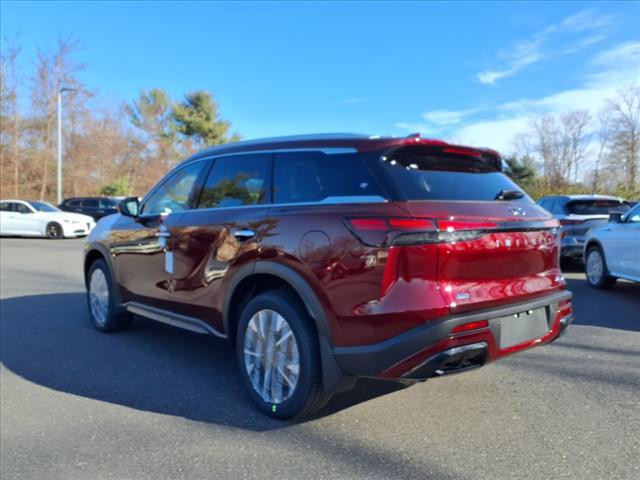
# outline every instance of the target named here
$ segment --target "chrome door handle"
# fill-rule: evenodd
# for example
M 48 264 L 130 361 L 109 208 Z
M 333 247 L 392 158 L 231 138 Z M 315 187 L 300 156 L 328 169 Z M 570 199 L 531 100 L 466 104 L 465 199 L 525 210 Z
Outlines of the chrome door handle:
M 234 237 L 240 241 L 245 241 L 250 239 L 256 236 L 256 235 L 255 231 L 248 229 L 239 229 L 241 230 L 236 230 L 232 233 Z
M 170 237 L 170 233 L 168 232 L 158 232 L 154 235 L 157 237 L 164 238 L 168 238 Z

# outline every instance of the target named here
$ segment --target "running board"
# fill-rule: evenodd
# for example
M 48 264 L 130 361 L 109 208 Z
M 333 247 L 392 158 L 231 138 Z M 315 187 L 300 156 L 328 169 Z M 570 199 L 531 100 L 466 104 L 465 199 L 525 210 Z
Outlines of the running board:
M 124 306 L 128 312 L 182 329 L 202 334 L 211 334 L 223 338 L 228 338 L 225 334 L 219 331 L 207 323 L 199 319 L 182 315 L 134 302 L 127 302 Z

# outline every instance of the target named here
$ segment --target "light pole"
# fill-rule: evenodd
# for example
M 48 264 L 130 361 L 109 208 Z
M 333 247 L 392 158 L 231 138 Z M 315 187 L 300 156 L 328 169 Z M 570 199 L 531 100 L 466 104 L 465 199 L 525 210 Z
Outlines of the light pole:
M 62 87 L 58 89 L 57 104 L 57 174 L 57 205 L 62 203 L 62 128 L 62 107 L 61 103 L 62 99 L 62 93 L 70 91 L 75 91 L 76 89 Z

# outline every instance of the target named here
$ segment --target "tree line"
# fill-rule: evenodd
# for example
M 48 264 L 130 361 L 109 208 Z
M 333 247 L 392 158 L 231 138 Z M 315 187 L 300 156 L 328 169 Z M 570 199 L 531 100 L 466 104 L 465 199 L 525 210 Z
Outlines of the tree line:
M 1 55 L 0 86 L 0 196 L 46 200 L 53 200 L 56 195 L 56 159 L 57 95 L 61 87 L 71 88 L 63 97 L 63 172 L 65 196 L 106 195 L 142 195 L 181 159 L 205 147 L 239 139 L 238 135 L 231 133 L 231 123 L 220 118 L 218 105 L 209 91 L 190 92 L 177 102 L 161 89 L 142 90 L 136 100 L 112 107 L 80 80 L 80 76 L 86 65 L 76 61 L 79 45 L 73 40 L 60 40 L 52 50 L 37 50 L 30 72 L 24 72 L 25 62 L 20 48 L 15 42 L 7 41 Z M 515 154 L 506 158 L 509 174 L 535 198 L 554 193 L 608 193 L 636 199 L 640 198 L 640 87 L 633 85 L 620 91 L 598 112 L 579 110 L 533 118 L 527 130 L 514 139 Z
M 514 142 L 518 153 L 505 159 L 512 176 L 536 199 L 547 194 L 574 193 L 596 193 L 617 195 L 630 199 L 640 199 L 640 88 L 636 85 L 631 85 L 618 91 L 616 95 L 605 102 L 605 106 L 594 114 L 587 110 L 577 110 L 540 116 L 531 121 L 528 130 L 517 136 Z
M 142 195 L 181 159 L 205 147 L 237 140 L 238 136 L 230 133 L 231 123 L 220 118 L 218 105 L 209 91 L 188 92 L 181 101 L 175 101 L 161 89 L 143 90 L 137 99 L 119 106 L 105 106 L 98 93 L 82 83 L 80 75 L 87 65 L 77 62 L 78 44 L 72 40 L 61 40 L 52 50 L 38 50 L 31 73 L 24 72 L 21 48 L 8 40 L 1 56 L 0 83 L 0 196 L 54 201 L 56 190 L 57 95 L 61 87 L 72 89 L 63 94 L 63 188 L 65 196 L 112 195 Z

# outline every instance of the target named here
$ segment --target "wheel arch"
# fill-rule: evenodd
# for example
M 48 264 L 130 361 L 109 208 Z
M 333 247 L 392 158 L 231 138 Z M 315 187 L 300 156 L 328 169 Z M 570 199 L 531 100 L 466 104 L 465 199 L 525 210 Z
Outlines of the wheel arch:
M 224 300 L 223 313 L 223 324 L 226 333 L 233 339 L 236 318 L 239 313 L 239 308 L 250 298 L 263 291 L 281 288 L 288 289 L 298 297 L 315 324 L 318 334 L 330 337 L 330 332 L 325 311 L 315 292 L 301 274 L 288 267 L 278 263 L 269 261 L 261 261 L 243 266 L 234 276 L 229 286 Z
M 341 370 L 336 361 L 333 352 L 333 344 L 326 313 L 318 296 L 301 274 L 288 267 L 278 263 L 269 261 L 261 261 L 246 265 L 235 274 L 227 290 L 223 308 L 223 320 L 224 330 L 231 343 L 235 345 L 235 329 L 238 322 L 241 307 L 251 298 L 262 291 L 281 288 L 287 288 L 299 298 L 313 322 L 317 331 L 320 350 L 323 387 L 327 393 L 335 393 L 349 389 L 354 386 L 356 379 L 348 376 Z
M 110 276 L 115 285 L 114 290 L 118 304 L 122 303 L 117 275 L 112 260 L 112 258 L 107 248 L 103 245 L 98 243 L 93 243 L 85 250 L 86 252 L 84 258 L 83 269 L 85 284 L 86 288 L 88 284 L 88 275 L 90 267 L 96 260 L 101 259 L 106 263 Z

